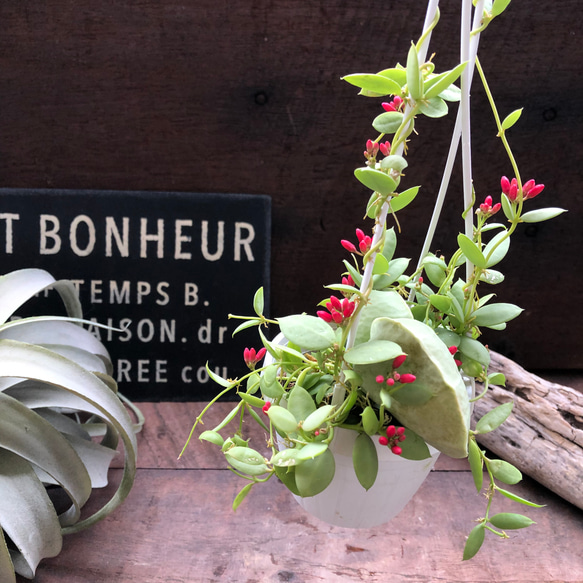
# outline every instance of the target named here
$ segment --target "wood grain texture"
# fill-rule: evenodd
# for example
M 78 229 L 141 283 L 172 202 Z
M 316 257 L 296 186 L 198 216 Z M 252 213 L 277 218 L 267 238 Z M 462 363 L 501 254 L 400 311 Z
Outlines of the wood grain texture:
M 529 373 L 517 364 L 498 354 L 492 353 L 491 371 L 502 371 L 506 376 L 506 387 L 492 387 L 484 397 L 475 403 L 474 418 L 479 418 L 496 406 L 510 401 L 514 402 L 513 412 L 507 421 L 496 431 L 478 436 L 478 441 L 499 456 L 515 465 L 522 471 L 583 510 L 583 494 L 581 487 L 583 480 L 583 393 L 572 388 L 548 381 Z
M 235 514 L 229 507 L 242 482 L 222 466 L 211 445 L 195 442 L 181 462 L 175 463 L 176 448 L 181 443 L 200 404 L 141 403 L 147 423 L 139 439 L 140 457 L 136 485 L 123 506 L 92 529 L 66 538 L 62 555 L 40 564 L 35 583 L 117 583 L 280 582 L 332 582 L 339 581 L 383 583 L 389 580 L 419 582 L 506 582 L 583 581 L 581 511 L 529 479 L 513 489 L 518 494 L 547 506 L 529 512 L 538 525 L 522 531 L 510 533 L 510 540 L 502 541 L 490 536 L 482 553 L 470 562 L 461 562 L 461 548 L 474 520 L 484 512 L 485 499 L 475 491 L 467 465 L 449 466 L 446 459 L 430 476 L 403 512 L 388 524 L 371 529 L 355 530 L 329 526 L 304 513 L 282 485 L 273 480 L 251 494 Z M 516 506 L 504 498 L 497 509 L 515 511 Z M 113 470 L 113 482 L 119 478 L 120 470 Z M 227 411 L 229 404 L 223 404 L 221 414 Z
M 0 5 L 0 186 L 260 193 L 273 196 L 272 313 L 277 316 L 299 311 L 313 311 L 325 293 L 321 286 L 338 280 L 345 254 L 337 241 L 352 235 L 367 194 L 352 177 L 366 139 L 371 137 L 370 121 L 379 111 L 378 101 L 361 98 L 339 77 L 352 72 L 376 71 L 404 60 L 410 41 L 420 34 L 424 8 L 417 3 L 371 0 L 366 9 L 342 0 L 308 2 L 255 0 L 137 1 L 103 2 L 56 0 L 46 3 L 24 0 Z M 565 206 L 571 212 L 555 221 L 521 228 L 513 240 L 512 254 L 501 266 L 508 277 L 498 292 L 500 301 L 515 301 L 527 311 L 502 334 L 492 334 L 488 344 L 529 368 L 583 368 L 582 313 L 569 307 L 581 304 L 580 254 L 583 247 L 582 200 L 573 196 L 580 184 L 582 110 L 577 99 L 581 92 L 581 22 L 575 18 L 580 0 L 540 0 L 535 9 L 527 2 L 513 2 L 509 14 L 482 37 L 482 60 L 502 114 L 526 106 L 520 122 L 511 132 L 512 146 L 525 174 L 548 186 L 533 206 Z M 404 230 L 398 253 L 416 258 L 443 167 L 452 120 L 422 120 L 418 127 L 420 134 L 411 144 L 412 163 L 402 186 L 422 185 L 422 195 L 400 218 Z M 483 96 L 477 86 L 473 92 L 475 184 L 479 197 L 498 196 L 500 175 L 511 173 L 496 139 L 492 119 Z M 432 40 L 439 69 L 452 66 L 457 53 L 457 2 L 443 2 L 441 23 Z M 459 202 L 447 202 L 434 248 L 448 254 L 461 225 Z M 554 331 L 553 342 L 540 349 L 540 332 Z M 459 182 L 453 182 L 452 195 L 459 193 Z

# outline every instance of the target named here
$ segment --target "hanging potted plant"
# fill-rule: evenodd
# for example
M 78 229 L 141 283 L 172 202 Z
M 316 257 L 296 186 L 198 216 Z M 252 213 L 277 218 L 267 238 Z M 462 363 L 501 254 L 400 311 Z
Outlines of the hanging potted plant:
M 130 491 L 135 477 L 137 449 L 135 433 L 140 430 L 143 420 L 141 413 L 118 394 L 116 384 L 111 376 L 113 369 L 108 352 L 98 339 L 82 325 L 84 321 L 76 289 L 70 280 L 57 281 L 43 269 L 24 269 L 0 276 L 0 582 L 16 583 L 16 574 L 32 579 L 39 562 L 44 558 L 56 556 L 61 551 L 63 535 L 76 532 L 104 518 L 122 502 Z M 119 442 L 123 443 L 125 457 L 123 475 L 114 493 L 89 515 L 82 511 L 94 488 L 106 487 L 109 466 L 118 449 Z M 65 305 L 67 316 L 18 317 L 19 310 L 30 299 L 49 290 L 57 291 Z M 137 423 L 132 422 L 126 406 L 135 412 Z
M 254 486 L 277 476 L 308 511 L 333 524 L 362 527 L 385 522 L 399 512 L 418 489 L 441 452 L 455 458 L 468 457 L 476 487 L 480 492 L 486 474 L 487 509 L 466 540 L 464 559 L 470 559 L 481 547 L 486 530 L 505 538 L 505 530 L 526 527 L 533 521 L 519 513 L 493 513 L 493 501 L 500 495 L 530 506 L 536 506 L 505 489 L 521 479 L 520 471 L 505 461 L 492 459 L 477 445 L 476 435 L 494 430 L 511 414 L 512 402 L 495 408 L 470 427 L 471 402 L 483 396 L 489 385 L 504 383 L 504 375 L 487 371 L 491 355 L 480 339 L 484 328 L 501 330 L 523 310 L 515 305 L 496 301 L 491 290 L 505 279 L 496 268 L 508 251 L 511 236 L 520 225 L 551 219 L 565 211 L 557 208 L 529 209 L 530 201 L 545 188 L 533 180 L 523 180 L 505 133 L 520 118 L 520 109 L 501 119 L 476 55 L 480 34 L 507 6 L 510 0 L 477 1 L 472 21 L 472 2 L 462 1 L 461 60 L 457 66 L 442 73 L 426 54 L 431 33 L 440 18 L 435 0 L 429 2 L 423 35 L 409 49 L 404 62 L 374 74 L 351 74 L 343 79 L 360 89 L 360 95 L 380 99 L 379 114 L 371 123 L 376 133 L 367 141 L 362 165 L 355 170 L 355 178 L 372 192 L 362 211 L 372 223 L 370 232 L 357 228 L 355 237 L 340 241 L 350 256 L 344 262 L 338 282 L 325 286 L 330 293 L 313 315 L 303 313 L 271 319 L 264 315 L 263 290 L 256 293 L 251 317 L 231 316 L 243 320 L 234 333 L 256 326 L 262 348 L 245 350 L 244 359 L 250 372 L 233 380 L 207 372 L 223 389 L 198 416 L 192 431 L 221 396 L 235 393 L 239 401 L 217 427 L 202 432 L 199 437 L 220 447 L 232 471 L 248 481 L 232 504 L 236 509 Z M 415 199 L 421 188 L 410 181 L 406 143 L 413 135 L 419 117 L 437 118 L 448 114 L 448 103 L 460 102 L 452 143 L 434 213 L 416 267 L 396 254 L 399 212 Z M 471 171 L 469 89 L 475 67 L 479 71 L 514 178 L 501 178 L 501 192 L 481 198 L 476 210 Z M 456 236 L 457 249 L 449 258 L 431 253 L 431 244 L 461 136 L 464 194 L 463 231 Z M 267 450 L 249 442 L 243 431 L 244 418 L 254 420 L 266 432 Z M 279 334 L 269 341 L 263 327 L 279 328 Z M 481 396 L 473 394 L 476 379 L 485 386 Z

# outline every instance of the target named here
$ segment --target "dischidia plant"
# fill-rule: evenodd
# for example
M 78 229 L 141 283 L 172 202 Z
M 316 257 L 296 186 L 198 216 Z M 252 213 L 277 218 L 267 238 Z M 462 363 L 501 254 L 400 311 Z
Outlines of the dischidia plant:
M 549 220 L 565 211 L 558 208 L 529 208 L 531 201 L 543 191 L 543 185 L 522 177 L 506 134 L 519 119 L 522 109 L 501 118 L 476 54 L 480 35 L 507 7 L 510 0 L 476 1 L 463 0 L 460 65 L 440 73 L 432 58 L 426 58 L 431 32 L 439 20 L 438 1 L 430 0 L 422 36 L 409 48 L 405 63 L 371 74 L 347 75 L 343 80 L 359 88 L 362 96 L 379 99 L 379 115 L 371 122 L 376 133 L 366 142 L 363 164 L 354 171 L 356 179 L 373 192 L 365 205 L 365 216 L 373 222 L 370 233 L 356 228 L 356 238 L 340 241 L 351 258 L 345 260 L 340 283 L 324 286 L 332 292 L 314 315 L 300 314 L 271 319 L 264 315 L 263 290 L 255 293 L 253 317 L 231 316 L 243 320 L 234 333 L 256 326 L 262 347 L 245 350 L 244 359 L 250 371 L 236 379 L 222 378 L 208 368 L 209 376 L 223 388 L 196 419 L 193 430 L 218 398 L 233 392 L 240 399 L 221 424 L 201 433 L 199 438 L 220 446 L 232 471 L 248 481 L 233 502 L 236 509 L 253 486 L 276 476 L 295 494 L 305 498 L 324 492 L 334 477 L 335 463 L 330 447 L 338 427 L 357 431 L 353 454 L 354 471 L 364 490 L 374 485 L 378 469 L 376 441 L 397 456 L 417 461 L 430 456 L 429 446 L 455 458 L 468 457 L 477 492 L 485 488 L 487 501 L 485 510 L 465 542 L 464 559 L 472 558 L 481 547 L 487 531 L 505 539 L 507 530 L 526 527 L 534 521 L 520 513 L 493 513 L 493 503 L 498 494 L 528 506 L 537 506 L 505 489 L 521 480 L 521 472 L 507 461 L 492 459 L 477 445 L 476 436 L 496 429 L 512 413 L 511 401 L 488 412 L 470 429 L 471 400 L 482 398 L 490 385 L 504 385 L 504 374 L 489 372 L 490 352 L 481 340 L 482 328 L 501 330 L 523 310 L 516 305 L 496 301 L 492 290 L 505 279 L 496 267 L 508 252 L 511 236 L 521 224 Z M 458 116 L 440 190 L 418 263 L 408 275 L 409 260 L 395 256 L 399 224 L 396 214 L 413 201 L 421 189 L 408 183 L 407 141 L 412 138 L 419 117 L 439 118 L 448 114 L 448 102 L 459 102 Z M 499 138 L 508 156 L 511 178 L 501 177 L 501 192 L 479 197 L 474 189 L 471 170 L 469 90 L 476 69 L 488 98 Z M 464 232 L 457 234 L 457 250 L 448 258 L 429 252 L 461 135 L 464 196 Z M 253 419 L 267 433 L 267 452 L 253 448 L 243 434 L 245 418 Z M 473 398 L 467 392 L 468 380 L 482 382 L 483 392 Z M 277 340 L 269 341 L 262 329 L 269 325 L 282 331 Z M 235 430 L 228 438 L 220 433 L 234 425 Z M 486 285 L 489 293 L 479 293 Z

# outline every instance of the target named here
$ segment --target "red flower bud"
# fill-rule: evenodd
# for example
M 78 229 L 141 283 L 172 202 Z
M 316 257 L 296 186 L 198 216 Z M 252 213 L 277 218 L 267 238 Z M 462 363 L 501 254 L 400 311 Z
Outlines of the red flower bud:
M 330 303 L 332 304 L 333 308 L 339 311 L 342 310 L 342 306 L 341 302 L 337 297 L 333 296 L 331 296 L 330 299 Z
M 396 427 L 393 425 L 389 425 L 386 429 L 386 434 L 388 438 L 391 438 L 395 436 L 396 432 Z
M 402 448 L 396 445 L 392 447 L 391 450 L 394 455 L 401 455 L 402 453 Z
M 398 427 L 396 431 L 397 435 L 402 436 L 403 436 L 405 432 L 405 428 L 403 427 Z
M 262 410 L 265 415 L 269 414 L 268 413 L 268 409 L 269 410 L 271 406 L 271 402 L 267 402 L 263 405 Z
M 513 183 L 512 183 L 509 190 L 508 197 L 511 201 L 515 201 L 517 197 L 518 189 L 517 184 Z
M 448 347 L 448 350 L 452 356 L 456 354 L 457 350 L 458 350 L 456 346 L 452 346 Z
M 388 438 L 384 436 L 380 436 L 378 440 L 380 445 L 385 446 L 387 446 L 389 442 Z
M 375 381 L 379 384 L 383 383 L 385 379 L 384 378 L 382 375 L 378 375 L 375 379 Z
M 406 373 L 400 375 L 400 382 L 404 384 L 409 384 L 415 382 L 416 378 L 416 376 L 412 374 Z
M 387 385 L 389 386 L 393 386 L 395 382 L 396 381 L 392 378 L 388 378 L 386 382 Z
M 341 240 L 341 245 L 348 251 L 352 253 L 356 252 L 357 250 L 354 244 L 347 240 Z
M 388 112 L 395 111 L 396 111 L 396 108 L 394 104 L 392 103 L 384 102 L 381 104 L 384 110 Z
M 359 228 L 357 228 L 355 232 L 356 232 L 357 240 L 358 238 L 359 243 L 363 241 L 365 237 L 365 235 L 363 231 Z
M 391 146 L 390 142 L 386 141 L 386 142 L 378 144 L 381 152 L 384 156 L 389 156 L 390 152 Z
M 333 321 L 337 324 L 339 324 L 343 321 L 343 317 L 341 313 L 337 312 L 336 310 L 332 310 L 331 313 Z
M 330 323 L 331 323 L 333 319 L 331 314 L 329 312 L 323 311 L 317 311 L 316 315 L 325 321 L 325 322 Z
M 501 181 L 501 186 L 502 192 L 508 196 L 510 191 L 510 181 L 506 176 L 502 176 Z
M 407 355 L 403 354 L 398 356 L 394 359 L 392 364 L 392 368 L 395 369 L 399 368 L 405 361 L 407 357 Z
M 543 184 L 539 184 L 534 186 L 529 190 L 528 194 L 523 197 L 526 199 L 531 199 L 538 195 L 539 194 L 544 190 L 544 186 Z

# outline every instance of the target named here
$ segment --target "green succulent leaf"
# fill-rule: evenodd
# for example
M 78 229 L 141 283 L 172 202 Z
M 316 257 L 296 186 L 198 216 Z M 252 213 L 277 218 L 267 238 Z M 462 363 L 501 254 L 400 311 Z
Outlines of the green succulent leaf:
M 261 286 L 256 292 L 254 296 L 253 303 L 253 307 L 255 312 L 258 316 L 262 316 L 264 308 L 264 290 Z
M 510 114 L 502 121 L 501 126 L 503 130 L 507 130 L 515 124 L 518 120 L 522 114 L 523 108 L 521 108 L 514 111 Z
M 442 313 L 448 313 L 450 309 L 452 304 L 452 300 L 450 297 L 436 294 L 432 294 L 429 298 L 429 303 Z
M 500 262 L 505 257 L 509 250 L 510 244 L 510 237 L 507 236 L 506 232 L 500 232 L 494 237 L 492 239 L 486 246 L 483 253 L 487 261 L 486 267 L 490 268 Z
M 401 210 L 410 204 L 416 197 L 419 191 L 420 186 L 415 186 L 404 191 L 393 197 L 390 202 L 390 207 L 393 212 L 397 212 Z
M 316 406 L 311 396 L 304 388 L 297 384 L 296 384 L 289 394 L 288 403 L 288 411 L 295 417 L 296 425 L 301 421 L 306 420 L 310 415 L 316 411 Z
M 284 392 L 278 380 L 278 364 L 272 364 L 265 368 L 260 378 L 260 388 L 263 395 L 271 399 L 277 399 L 281 397 Z
M 473 528 L 469 535 L 467 539 L 464 547 L 463 558 L 464 561 L 473 558 L 477 554 L 481 547 L 484 541 L 485 535 L 485 527 L 484 523 L 480 523 Z
M 460 340 L 459 349 L 463 354 L 487 367 L 490 362 L 490 354 L 487 348 L 479 341 L 463 335 Z
M 295 482 L 300 496 L 305 497 L 309 497 L 314 496 L 325 490 L 333 479 L 335 471 L 335 465 L 334 456 L 327 448 L 325 452 L 312 459 L 306 460 L 295 468 Z
M 421 460 L 428 459 L 431 455 L 429 448 L 424 440 L 412 430 L 406 427 L 405 432 L 405 440 L 399 443 L 402 450 L 401 457 L 410 460 Z
M 288 435 L 297 431 L 298 427 L 298 421 L 292 413 L 281 406 L 273 405 L 268 410 L 268 416 L 278 431 L 282 435 Z
M 374 410 L 371 406 L 367 406 L 362 412 L 361 415 L 362 423 L 364 431 L 367 435 L 374 435 L 378 432 L 379 426 L 379 420 Z
M 232 506 L 233 511 L 236 511 L 241 504 L 247 496 L 255 483 L 251 483 L 244 486 L 237 495 L 234 500 Z
M 207 441 L 216 445 L 220 447 L 224 444 L 224 440 L 222 436 L 218 432 L 210 430 L 208 430 L 201 433 L 199 437 L 200 441 Z
M 444 117 L 448 112 L 448 107 L 446 102 L 439 96 L 435 96 L 430 99 L 421 101 L 418 104 L 420 112 L 426 116 L 432 118 L 437 118 Z
M 467 259 L 478 268 L 483 269 L 487 267 L 487 263 L 484 255 L 476 243 L 464 234 L 460 233 L 457 239 L 458 244 L 461 250 Z
M 499 513 L 490 517 L 489 521 L 494 527 L 504 530 L 520 529 L 536 523 L 533 520 L 526 516 L 514 513 Z
M 390 393 L 392 398 L 402 405 L 411 406 L 419 406 L 425 404 L 434 396 L 432 390 L 424 385 L 414 383 L 412 384 L 405 384 Z
M 501 198 L 502 207 L 504 214 L 509 221 L 513 221 L 516 216 L 516 211 L 513 204 L 507 196 L 506 194 L 502 193 Z
M 320 351 L 331 347 L 336 340 L 334 330 L 325 322 L 320 318 L 304 314 L 281 317 L 278 321 L 281 330 L 284 335 L 289 341 L 307 351 Z
M 324 405 L 313 412 L 306 418 L 303 424 L 303 430 L 306 432 L 310 432 L 314 431 L 322 426 L 331 415 L 335 408 L 333 405 Z
M 503 489 L 497 486 L 495 490 L 504 496 L 509 499 L 519 503 L 530 507 L 541 508 L 545 505 L 540 505 L 532 502 L 517 495 L 509 491 Z
M 369 490 L 375 483 L 378 472 L 378 457 L 376 448 L 371 438 L 365 433 L 359 433 L 354 443 L 352 454 L 353 465 L 357 478 L 359 482 L 365 490 Z
M 356 178 L 364 185 L 371 190 L 384 196 L 392 194 L 397 187 L 397 183 L 386 173 L 372 168 L 365 167 L 363 168 L 357 168 L 354 172 Z
M 252 448 L 246 447 L 235 446 L 225 452 L 225 456 L 230 465 L 238 471 L 251 476 L 258 476 L 267 473 L 269 470 L 262 455 Z
M 381 96 L 397 94 L 401 92 L 401 86 L 391 78 L 380 74 L 352 74 L 343 77 L 342 79 L 353 85 L 362 89 L 366 92 L 369 92 L 375 96 Z
M 344 358 L 350 365 L 361 365 L 385 362 L 391 360 L 404 353 L 399 345 L 394 342 L 386 340 L 372 340 L 356 346 L 346 351 Z
M 567 211 L 564 209 L 556 207 L 549 207 L 547 208 L 539 209 L 531 211 L 524 213 L 521 217 L 522 222 L 529 223 L 535 223 L 545 221 L 554 218 Z
M 389 263 L 383 254 L 377 253 L 374 263 L 373 268 L 373 274 L 377 275 L 387 273 L 389 270 Z
M 453 69 L 442 73 L 431 78 L 425 81 L 425 88 L 424 99 L 430 99 L 439 95 L 450 87 L 460 76 L 467 64 L 466 62 L 460 64 Z
M 477 492 L 481 491 L 483 484 L 483 461 L 479 447 L 474 439 L 470 439 L 468 446 L 468 457 L 472 475 Z
M 506 484 L 513 485 L 521 481 L 522 475 L 520 471 L 513 465 L 503 460 L 491 460 L 489 463 L 489 467 L 495 478 Z
M 406 75 L 408 90 L 411 97 L 416 101 L 420 100 L 423 96 L 423 78 L 420 71 L 418 54 L 414 43 L 413 42 L 408 53 L 406 68 Z
M 504 303 L 498 303 L 494 304 L 490 304 L 479 308 L 473 313 L 473 323 L 478 326 L 482 326 L 491 327 L 496 325 L 505 323 L 517 317 L 523 310 L 514 304 Z
M 391 68 L 380 71 L 378 74 L 393 80 L 394 82 L 402 88 L 407 82 L 405 69 L 398 67 L 394 68 Z
M 476 424 L 475 432 L 481 434 L 490 432 L 494 430 L 504 423 L 511 413 L 513 408 L 513 401 L 508 402 L 498 406 L 486 413 Z
M 383 134 L 394 134 L 400 127 L 403 121 L 403 114 L 397 111 L 393 112 L 385 112 L 377 116 L 373 121 L 372 125 L 374 129 Z
M 499 16 L 501 14 L 505 11 L 509 4 L 510 4 L 511 0 L 494 0 L 491 12 L 493 17 Z

